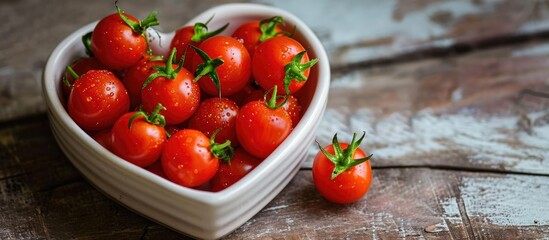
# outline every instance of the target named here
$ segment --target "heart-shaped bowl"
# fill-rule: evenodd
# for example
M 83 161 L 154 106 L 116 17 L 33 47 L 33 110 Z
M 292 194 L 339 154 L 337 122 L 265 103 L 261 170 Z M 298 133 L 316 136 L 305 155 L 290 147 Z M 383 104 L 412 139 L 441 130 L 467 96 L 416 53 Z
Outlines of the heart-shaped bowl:
M 92 31 L 97 22 L 86 25 L 68 36 L 51 53 L 43 73 L 43 93 L 46 101 L 51 128 L 57 142 L 70 161 L 89 182 L 105 194 L 121 204 L 150 219 L 184 234 L 200 238 L 212 239 L 221 237 L 236 229 L 256 214 L 282 190 L 297 173 L 314 139 L 316 131 L 326 106 L 330 79 L 330 69 L 327 55 L 320 41 L 311 30 L 297 17 L 284 10 L 273 7 L 256 4 L 224 4 L 207 10 L 190 21 L 185 25 L 192 25 L 196 22 L 206 22 L 210 17 L 215 16 L 208 26 L 214 30 L 228 22 L 229 26 L 221 35 L 230 35 L 238 25 L 246 21 L 265 19 L 274 16 L 282 16 L 287 27 L 291 30 L 295 29 L 294 38 L 301 42 L 308 51 L 309 56 L 320 60 L 311 70 L 309 78 L 305 86 L 300 92 L 300 99 L 304 112 L 301 120 L 283 143 L 255 169 L 235 184 L 219 192 L 209 192 L 180 186 L 132 164 L 120 158 L 98 144 L 71 119 L 64 107 L 61 86 L 61 78 L 66 66 L 85 52 L 81 39 L 82 35 Z M 174 33 L 149 33 L 161 37 L 150 39 L 153 50 L 166 54 Z

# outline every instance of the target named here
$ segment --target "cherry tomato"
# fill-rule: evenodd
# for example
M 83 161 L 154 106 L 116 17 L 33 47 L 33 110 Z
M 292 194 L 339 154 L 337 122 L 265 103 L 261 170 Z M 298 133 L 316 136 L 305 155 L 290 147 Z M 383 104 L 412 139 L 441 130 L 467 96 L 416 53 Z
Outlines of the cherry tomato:
M 248 152 L 254 156 L 261 158 L 266 158 L 283 142 L 290 133 L 292 129 L 292 122 L 288 113 L 281 108 L 276 106 L 276 98 L 271 98 L 269 102 L 259 101 L 253 101 L 246 104 L 240 109 L 236 119 L 236 132 L 240 145 Z M 274 93 L 276 96 L 276 87 Z
M 292 127 L 295 127 L 300 120 L 302 115 L 302 108 L 297 98 L 292 95 L 288 95 L 288 100 L 287 98 L 286 102 L 280 107 L 289 114 L 292 121 Z M 265 98 L 265 92 L 261 89 L 257 90 L 251 92 L 243 101 L 245 103 L 253 101 L 261 100 Z M 284 96 L 279 96 L 277 99 L 277 104 L 281 104 L 284 100 Z M 267 94 L 266 98 L 270 98 L 272 94 Z
M 167 138 L 166 132 L 164 128 L 165 120 L 158 112 L 161 106 L 161 104 L 155 111 L 149 115 L 143 112 L 130 112 L 125 114 L 118 119 L 112 128 L 112 152 L 118 156 L 140 167 L 146 167 L 154 163 L 159 159 L 165 142 Z
M 232 37 L 241 40 L 251 56 L 253 55 L 257 46 L 262 42 L 268 39 L 284 33 L 282 29 L 279 26 L 283 21 L 282 17 L 278 16 L 274 16 L 274 17 L 260 21 L 252 21 L 246 22 L 242 24 L 233 32 Z
M 227 188 L 235 183 L 241 179 L 250 172 L 257 166 L 261 163 L 262 159 L 254 157 L 242 149 L 235 149 L 234 155 L 231 159 L 229 163 L 222 162 L 215 176 L 210 180 L 210 184 L 211 190 L 216 192 Z
M 366 194 L 370 186 L 372 178 L 372 172 L 369 160 L 372 155 L 368 156 L 358 147 L 364 136 L 364 135 L 357 141 L 355 141 L 356 134 L 354 134 L 351 144 L 337 142 L 337 135 L 334 136 L 332 144 L 323 148 L 319 146 L 320 150 L 313 160 L 312 174 L 314 183 L 316 188 L 321 195 L 330 201 L 342 204 L 351 203 L 359 200 Z
M 200 102 L 200 88 L 197 83 L 193 81 L 194 77 L 189 71 L 182 67 L 172 64 L 176 51 L 172 51 L 165 68 L 158 70 L 151 75 L 145 84 L 145 88 L 141 92 L 141 98 L 143 109 L 148 112 L 152 112 L 159 103 L 166 108 L 159 113 L 165 117 L 167 125 L 176 125 L 181 123 L 188 119 L 196 110 Z
M 232 95 L 227 97 L 228 98 L 234 101 L 238 106 L 242 106 L 253 99 L 253 100 L 257 100 L 261 99 L 264 94 L 265 91 L 254 83 L 253 81 L 252 83 L 247 85 L 241 89 L 241 90 L 236 93 Z M 256 96 L 257 95 L 258 96 L 254 98 L 250 96 Z
M 102 146 L 107 149 L 107 150 L 112 151 L 112 132 L 110 128 L 94 133 L 92 136 L 92 138 Z
M 141 92 L 143 85 L 147 79 L 151 75 L 157 71 L 152 68 L 155 66 L 165 66 L 165 62 L 154 58 L 147 57 L 143 58 L 135 64 L 128 68 L 122 79 L 122 81 L 126 88 L 128 92 L 130 97 L 131 105 L 130 109 L 136 109 L 141 103 Z
M 99 131 L 111 127 L 118 118 L 129 110 L 130 101 L 127 91 L 120 80 L 111 72 L 106 70 L 90 70 L 76 81 L 69 96 L 68 103 L 68 112 L 72 119 L 83 129 L 89 131 Z
M 112 70 L 121 70 L 129 67 L 141 59 L 148 49 L 147 40 L 144 35 L 144 31 L 151 26 L 158 25 L 158 21 L 156 17 L 156 12 L 152 12 L 147 18 L 141 21 L 128 14 L 124 13 L 117 7 L 118 12 L 107 16 L 99 21 L 93 31 L 91 39 L 91 49 L 94 55 L 102 65 Z
M 281 89 L 285 89 L 286 94 L 293 94 L 303 87 L 310 73 L 310 69 L 319 59 L 314 59 L 309 62 L 309 58 L 304 48 L 298 41 L 286 36 L 279 36 L 267 40 L 263 42 L 257 47 L 252 59 L 252 66 L 253 76 L 259 85 L 266 90 L 270 90 L 276 85 Z
M 236 93 L 251 82 L 251 60 L 247 51 L 243 45 L 235 39 L 227 36 L 214 36 L 203 41 L 196 50 L 198 54 L 193 57 L 192 66 L 195 76 L 200 77 L 199 84 L 202 90 L 210 95 L 219 96 L 228 96 Z M 205 67 L 210 64 L 212 67 Z M 203 50 L 203 54 L 199 53 Z M 218 91 L 218 84 L 220 88 Z
M 216 173 L 219 167 L 219 158 L 227 158 L 215 150 L 220 150 L 220 147 L 200 131 L 192 129 L 182 129 L 170 137 L 166 143 L 161 157 L 162 165 L 165 173 L 169 180 L 180 185 L 187 187 L 196 187 L 208 182 Z M 221 146 L 222 148 L 229 145 Z
M 148 171 L 153 173 L 165 179 L 167 179 L 167 177 L 165 173 L 164 172 L 162 165 L 162 161 L 156 161 L 151 165 L 146 168 Z
M 176 48 L 177 50 L 176 58 L 181 59 L 184 53 L 186 54 L 185 61 L 183 66 L 187 69 L 191 70 L 192 66 L 191 62 L 195 54 L 193 50 L 188 48 L 191 45 L 197 47 L 201 42 L 208 38 L 216 35 L 222 32 L 228 25 L 227 24 L 220 28 L 212 32 L 208 32 L 207 24 L 212 19 L 209 19 L 206 23 L 202 23 L 198 22 L 193 26 L 186 26 L 177 30 L 174 37 L 171 42 L 170 49 Z
M 232 146 L 237 146 L 238 144 L 235 129 L 235 123 L 237 114 L 239 109 L 236 103 L 230 99 L 213 97 L 202 101 L 196 112 L 192 115 L 188 122 L 188 127 L 194 129 L 199 130 L 207 136 L 212 137 L 215 132 L 219 129 L 221 130 L 217 133 L 216 140 L 219 142 L 224 142 L 228 140 L 230 141 Z
M 86 73 L 90 70 L 101 70 L 105 69 L 95 58 L 89 57 L 81 57 L 71 64 L 71 67 L 77 75 L 82 75 Z M 63 76 L 64 85 L 62 83 L 64 95 L 67 99 L 70 94 L 71 89 L 76 79 L 69 73 L 65 72 Z

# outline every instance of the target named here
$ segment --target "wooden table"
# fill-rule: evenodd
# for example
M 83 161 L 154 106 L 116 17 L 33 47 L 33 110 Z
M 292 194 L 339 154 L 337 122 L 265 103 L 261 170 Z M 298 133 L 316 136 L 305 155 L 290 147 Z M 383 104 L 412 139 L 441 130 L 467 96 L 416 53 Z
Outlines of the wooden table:
M 286 1 L 264 0 L 259 2 L 277 6 L 298 15 L 315 31 L 328 51 L 332 68 L 332 80 L 328 106 L 316 138 L 322 144 L 328 144 L 336 131 L 341 141 L 350 139 L 353 132 L 366 131 L 367 137 L 361 146 L 373 155 L 374 180 L 369 192 L 361 201 L 348 205 L 335 205 L 323 199 L 316 191 L 311 179 L 310 162 L 316 149 L 313 145 L 304 167 L 284 190 L 258 214 L 225 238 L 229 239 L 254 238 L 373 239 L 414 238 L 453 239 L 476 238 L 549 238 L 549 99 L 531 95 L 529 91 L 549 93 L 549 2 L 536 0 L 456 1 L 419 0 L 349 1 Z M 60 40 L 79 27 L 113 12 L 112 1 L 58 0 L 47 1 L 21 0 L 0 2 L 0 103 L 0 239 L 176 239 L 185 237 L 136 214 L 112 201 L 86 182 L 60 150 L 51 133 L 40 89 L 41 72 L 49 53 Z M 143 18 L 152 9 L 158 9 L 162 32 L 173 30 L 201 11 L 226 1 L 163 1 L 135 0 L 120 2 L 126 11 Z

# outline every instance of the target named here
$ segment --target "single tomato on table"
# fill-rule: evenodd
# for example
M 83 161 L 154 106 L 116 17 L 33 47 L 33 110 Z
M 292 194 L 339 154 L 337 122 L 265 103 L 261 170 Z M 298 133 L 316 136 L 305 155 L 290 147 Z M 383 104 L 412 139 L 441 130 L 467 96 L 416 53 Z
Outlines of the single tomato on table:
M 351 203 L 357 201 L 365 195 L 369 188 L 372 180 L 372 172 L 369 160 L 372 155 L 367 156 L 359 147 L 366 133 L 360 139 L 356 140 L 356 132 L 350 144 L 346 143 L 339 143 L 336 134 L 333 139 L 332 144 L 323 148 L 319 145 L 319 151 L 313 161 L 312 173 L 315 186 L 319 193 L 327 199 L 333 202 L 342 204 Z

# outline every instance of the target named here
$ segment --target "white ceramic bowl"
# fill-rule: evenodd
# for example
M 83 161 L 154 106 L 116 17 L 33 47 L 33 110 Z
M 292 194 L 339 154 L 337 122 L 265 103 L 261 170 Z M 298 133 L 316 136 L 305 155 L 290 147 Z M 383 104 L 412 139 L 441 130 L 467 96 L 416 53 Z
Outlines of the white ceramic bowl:
M 116 156 L 97 143 L 72 120 L 63 106 L 60 80 L 66 66 L 79 56 L 85 55 L 81 39 L 82 34 L 92 31 L 97 22 L 85 26 L 70 35 L 55 48 L 49 58 L 43 74 L 43 92 L 48 108 L 48 115 L 53 133 L 61 148 L 76 168 L 97 188 L 113 199 L 142 215 L 182 233 L 200 238 L 219 238 L 233 231 L 252 217 L 274 198 L 296 174 L 307 153 L 308 148 L 313 142 L 317 128 L 326 106 L 329 86 L 330 74 L 328 58 L 323 47 L 317 37 L 299 18 L 281 9 L 257 4 L 227 4 L 211 8 L 190 21 L 187 25 L 191 25 L 197 21 L 204 22 L 213 15 L 216 15 L 209 25 L 210 29 L 215 29 L 230 21 L 230 27 L 221 35 L 230 34 L 242 22 L 250 20 L 259 20 L 278 15 L 283 17 L 287 25 L 296 27 L 295 38 L 302 42 L 311 58 L 320 58 L 318 64 L 312 69 L 309 80 L 301 93 L 301 100 L 306 110 L 300 122 L 284 142 L 255 169 L 241 180 L 225 190 L 214 193 L 182 187 L 134 165 Z M 168 52 L 169 43 L 173 37 L 174 33 L 160 34 L 161 38 L 151 39 L 153 50 L 163 53 Z

